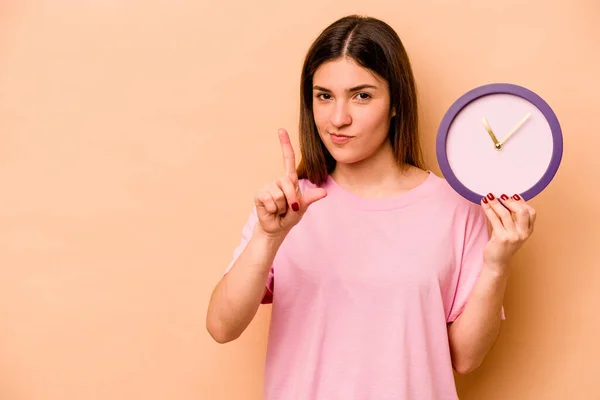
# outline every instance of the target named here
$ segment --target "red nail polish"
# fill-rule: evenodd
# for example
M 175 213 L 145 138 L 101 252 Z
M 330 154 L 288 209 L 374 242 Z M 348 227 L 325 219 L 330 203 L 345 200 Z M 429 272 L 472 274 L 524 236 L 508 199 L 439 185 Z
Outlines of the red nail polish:
M 487 196 L 491 202 L 492 201 L 495 199 L 495 198 L 493 194 L 491 193 L 490 192 Z
M 487 197 L 483 197 L 483 199 L 482 199 L 485 204 L 489 204 L 488 203 Z
M 521 200 L 521 198 L 518 194 L 514 194 L 516 195 L 513 195 L 513 198 L 516 200 Z
M 299 210 L 299 206 L 297 202 L 294 202 L 291 206 L 293 210 L 293 211 L 297 212 Z
M 502 194 L 501 199 L 506 200 L 510 199 L 508 198 L 510 197 L 505 194 Z

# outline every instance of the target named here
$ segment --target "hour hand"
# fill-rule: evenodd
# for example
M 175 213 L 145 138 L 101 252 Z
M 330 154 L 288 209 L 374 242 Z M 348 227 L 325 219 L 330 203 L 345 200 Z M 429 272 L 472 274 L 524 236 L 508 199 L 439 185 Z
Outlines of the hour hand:
M 486 118 L 483 118 L 482 120 L 485 127 L 489 135 L 494 143 L 495 147 L 499 149 L 501 146 L 501 145 L 497 139 L 490 126 Z

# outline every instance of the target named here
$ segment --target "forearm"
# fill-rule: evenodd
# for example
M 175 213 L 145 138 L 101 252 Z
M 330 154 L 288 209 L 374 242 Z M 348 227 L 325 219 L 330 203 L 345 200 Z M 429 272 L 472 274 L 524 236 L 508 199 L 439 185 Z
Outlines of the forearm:
M 265 287 L 274 258 L 284 238 L 271 238 L 259 233 L 257 229 L 236 261 L 227 274 L 225 274 L 212 293 L 208 309 L 206 323 L 208 331 L 215 340 L 221 343 L 233 340 L 240 336 L 255 316 L 265 292 Z
M 462 313 L 449 327 L 449 335 L 450 347 L 454 369 L 460 373 L 468 373 L 479 366 L 497 338 L 500 329 L 502 305 L 508 278 L 507 268 L 500 268 L 484 265 L 483 269 L 478 280 Z

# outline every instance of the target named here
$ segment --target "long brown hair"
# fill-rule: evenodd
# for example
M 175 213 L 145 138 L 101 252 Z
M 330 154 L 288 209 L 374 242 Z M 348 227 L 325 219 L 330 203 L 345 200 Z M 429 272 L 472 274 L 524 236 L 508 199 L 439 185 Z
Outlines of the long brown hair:
M 388 82 L 391 108 L 397 112 L 391 121 L 388 135 L 397 161 L 400 166 L 412 165 L 423 169 L 423 160 L 419 141 L 417 97 L 414 78 L 408 55 L 397 33 L 387 23 L 375 18 L 352 15 L 341 18 L 326 28 L 312 44 L 304 60 L 301 77 L 301 88 L 299 134 L 301 157 L 297 170 L 299 179 L 307 179 L 318 185 L 322 184 L 335 167 L 336 162 L 320 139 L 315 123 L 312 109 L 313 93 L 313 75 L 323 63 L 344 57 L 351 58 L 363 67 L 372 71 Z

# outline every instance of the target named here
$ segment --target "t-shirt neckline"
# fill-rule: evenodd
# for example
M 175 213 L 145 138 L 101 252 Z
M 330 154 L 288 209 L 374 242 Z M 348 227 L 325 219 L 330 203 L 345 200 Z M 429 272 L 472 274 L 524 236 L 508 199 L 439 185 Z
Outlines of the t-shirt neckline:
M 426 170 L 428 173 L 426 180 L 417 186 L 401 194 L 389 197 L 381 198 L 369 198 L 360 196 L 349 191 L 336 182 L 329 174 L 323 187 L 327 190 L 328 197 L 333 196 L 337 197 L 353 207 L 364 210 L 388 210 L 402 207 L 417 201 L 427 194 L 439 178 L 431 170 Z

